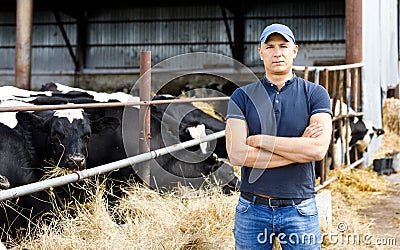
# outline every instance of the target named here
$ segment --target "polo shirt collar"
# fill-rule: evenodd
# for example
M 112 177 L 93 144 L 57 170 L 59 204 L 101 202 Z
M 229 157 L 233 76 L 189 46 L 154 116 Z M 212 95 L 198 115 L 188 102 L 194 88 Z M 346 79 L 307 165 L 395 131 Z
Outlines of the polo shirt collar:
M 272 82 L 268 81 L 264 73 L 264 77 L 261 80 L 261 81 L 264 85 L 268 87 L 272 87 L 278 90 L 278 87 L 274 84 Z M 297 77 L 295 73 L 293 71 L 293 75 L 291 79 L 287 80 L 282 88 L 282 89 L 285 88 L 295 82 Z

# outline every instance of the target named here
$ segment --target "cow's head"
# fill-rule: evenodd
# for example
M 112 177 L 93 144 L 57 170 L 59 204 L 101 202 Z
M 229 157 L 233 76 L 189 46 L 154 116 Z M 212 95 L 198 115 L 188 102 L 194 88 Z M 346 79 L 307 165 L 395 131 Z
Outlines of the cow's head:
M 384 130 L 379 128 L 377 128 L 374 126 L 372 121 L 368 120 L 363 120 L 359 119 L 355 125 L 353 129 L 352 127 L 352 138 L 351 142 L 354 144 L 356 144 L 360 152 L 366 152 L 367 148 L 374 136 L 378 137 L 383 134 L 384 134 Z M 354 132 L 354 137 L 353 135 Z
M 335 165 L 340 166 L 343 164 L 346 157 L 345 152 L 345 147 L 344 143 L 348 142 L 348 145 L 350 149 L 357 147 L 359 153 L 367 152 L 368 147 L 374 137 L 378 137 L 384 133 L 384 129 L 376 128 L 373 123 L 373 122 L 369 120 L 363 119 L 363 117 L 350 117 L 348 125 L 341 128 L 340 132 L 338 127 L 339 121 L 335 121 L 334 145 L 333 145 Z M 345 136 L 346 130 L 348 131 L 348 137 Z M 342 134 L 342 136 L 339 135 Z
M 52 165 L 64 168 L 77 170 L 86 168 L 86 159 L 88 156 L 88 143 L 92 133 L 106 133 L 109 131 L 114 131 L 120 124 L 118 119 L 111 117 L 104 117 L 94 121 L 89 119 L 82 109 L 65 109 L 67 110 L 47 111 L 41 111 L 33 113 L 25 112 L 20 112 L 16 115 L 18 120 L 25 128 L 29 126 L 31 133 L 43 134 L 43 138 L 35 138 L 40 141 L 33 144 L 44 143 L 43 148 L 45 152 L 44 159 L 38 160 L 46 160 Z

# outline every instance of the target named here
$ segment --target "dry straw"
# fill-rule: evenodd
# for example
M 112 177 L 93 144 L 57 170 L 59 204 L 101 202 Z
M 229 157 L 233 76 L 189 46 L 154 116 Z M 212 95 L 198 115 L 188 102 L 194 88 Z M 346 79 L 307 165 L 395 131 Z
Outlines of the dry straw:
M 400 100 L 393 98 L 388 98 L 384 100 L 383 111 L 382 121 L 385 132 L 382 137 L 382 142 L 381 146 L 378 151 L 374 153 L 373 158 L 375 159 L 384 158 L 382 157 L 393 155 L 400 152 Z
M 152 249 L 234 249 L 233 230 L 233 223 L 238 194 L 225 195 L 216 189 L 197 191 L 186 188 L 181 188 L 172 193 L 161 194 L 153 190 L 134 184 L 123 191 L 125 195 L 112 206 L 108 205 L 104 186 L 92 181 L 94 194 L 88 197 L 85 204 L 75 202 L 74 206 L 70 206 L 69 213 L 64 211 L 59 213 L 59 219 L 48 225 L 32 231 L 15 249 Z M 368 233 L 371 224 L 357 214 L 357 210 L 367 205 L 368 198 L 378 193 L 386 192 L 389 183 L 372 171 L 355 169 L 350 171 L 333 171 L 329 174 L 340 177 L 328 187 L 332 191 L 333 201 L 333 224 L 346 223 L 349 227 L 348 233 Z M 338 249 L 337 245 L 333 245 L 326 239 L 323 245 L 325 249 Z M 364 248 L 352 248 L 358 246 L 349 246 L 345 249 L 366 249 Z

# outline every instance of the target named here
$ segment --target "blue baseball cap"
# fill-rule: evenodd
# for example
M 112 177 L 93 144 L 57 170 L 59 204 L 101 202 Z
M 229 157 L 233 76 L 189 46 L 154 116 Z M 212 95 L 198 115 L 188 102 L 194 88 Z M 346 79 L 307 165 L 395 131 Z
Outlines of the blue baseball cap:
M 295 38 L 293 33 L 290 28 L 284 25 L 280 24 L 271 24 L 264 29 L 260 37 L 260 43 L 264 43 L 267 40 L 268 36 L 274 33 L 278 33 L 282 35 L 287 41 L 295 43 Z

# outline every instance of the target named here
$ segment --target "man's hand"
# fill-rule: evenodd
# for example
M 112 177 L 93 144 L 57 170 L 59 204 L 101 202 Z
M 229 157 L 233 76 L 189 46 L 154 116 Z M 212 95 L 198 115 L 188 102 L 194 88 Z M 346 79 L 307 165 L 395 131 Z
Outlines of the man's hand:
M 313 122 L 307 127 L 303 133 L 302 137 L 316 138 L 317 137 L 321 135 L 324 129 L 322 124 L 316 123 L 318 122 Z
M 315 122 L 313 122 L 307 127 L 303 133 L 302 137 L 316 138 L 317 137 L 321 135 L 324 129 L 323 125 L 319 123 Z M 262 145 L 263 141 L 262 140 L 268 138 L 265 136 L 254 135 L 252 136 L 247 137 L 246 142 L 247 145 L 258 148 Z
M 262 136 L 254 135 L 252 136 L 247 137 L 246 142 L 246 144 L 252 147 L 259 148 L 262 142 L 263 137 Z

